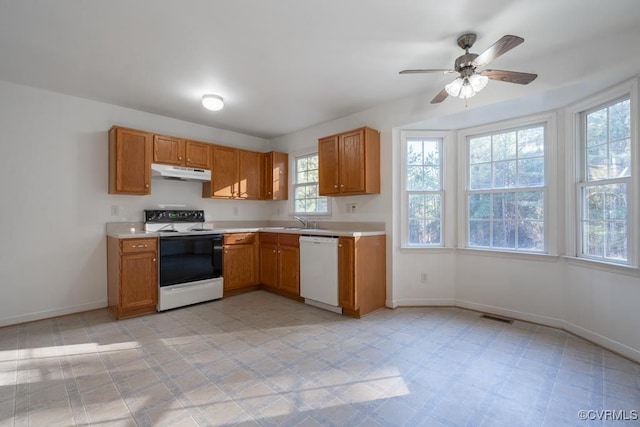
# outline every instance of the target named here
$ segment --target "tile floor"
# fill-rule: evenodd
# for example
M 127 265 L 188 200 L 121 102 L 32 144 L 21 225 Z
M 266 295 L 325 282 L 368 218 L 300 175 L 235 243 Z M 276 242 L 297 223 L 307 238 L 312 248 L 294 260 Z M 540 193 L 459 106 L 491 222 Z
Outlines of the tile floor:
M 511 325 L 480 318 L 479 313 L 453 308 L 407 308 L 379 311 L 357 321 L 261 291 L 222 300 L 117 322 L 102 310 L 0 329 L 0 426 L 198 426 L 219 425 L 270 426 L 485 426 L 638 425 L 634 415 L 640 408 L 640 366 L 564 332 L 517 321 Z M 579 410 L 591 410 L 588 421 L 579 420 Z M 595 410 L 626 411 L 606 413 Z

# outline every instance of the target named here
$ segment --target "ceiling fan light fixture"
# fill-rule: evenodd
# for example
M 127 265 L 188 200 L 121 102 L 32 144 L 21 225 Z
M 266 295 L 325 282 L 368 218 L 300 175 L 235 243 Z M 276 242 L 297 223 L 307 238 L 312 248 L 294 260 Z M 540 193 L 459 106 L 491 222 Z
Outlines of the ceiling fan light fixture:
M 479 92 L 485 88 L 488 82 L 489 78 L 486 76 L 479 74 L 475 73 L 468 78 L 469 83 L 473 89 L 476 93 Z
M 221 110 L 224 106 L 224 101 L 222 97 L 218 95 L 212 94 L 205 94 L 202 98 L 202 105 L 207 109 L 211 111 L 217 111 Z
M 456 97 L 459 95 L 465 81 L 461 78 L 459 77 L 445 86 L 445 89 L 450 96 Z
M 461 89 L 459 94 L 459 98 L 463 99 L 467 99 L 472 97 L 475 96 L 476 92 L 471 85 L 467 79 L 465 79 L 465 81 Z

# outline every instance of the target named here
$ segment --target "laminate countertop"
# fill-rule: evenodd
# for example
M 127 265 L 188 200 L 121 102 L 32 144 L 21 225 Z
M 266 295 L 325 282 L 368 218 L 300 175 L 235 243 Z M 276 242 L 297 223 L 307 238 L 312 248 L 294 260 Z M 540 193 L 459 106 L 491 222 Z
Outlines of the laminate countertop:
M 264 227 L 240 227 L 208 228 L 211 234 L 217 233 L 221 234 L 259 232 L 282 233 L 319 236 L 356 237 L 367 236 L 383 235 L 386 233 L 381 230 L 345 230 L 318 228 L 284 227 L 274 226 L 268 226 Z M 171 234 L 164 234 L 157 232 L 146 232 L 142 223 L 107 223 L 107 235 L 121 239 L 132 238 L 159 237 L 160 235 L 171 236 Z M 204 232 L 194 232 L 193 235 L 202 235 Z

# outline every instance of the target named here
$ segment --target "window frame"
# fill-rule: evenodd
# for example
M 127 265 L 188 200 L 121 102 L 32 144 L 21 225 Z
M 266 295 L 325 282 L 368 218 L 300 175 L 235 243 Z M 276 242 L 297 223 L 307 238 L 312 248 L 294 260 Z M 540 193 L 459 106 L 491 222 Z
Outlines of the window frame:
M 556 236 L 558 228 L 557 215 L 558 208 L 557 197 L 557 165 L 555 153 L 557 153 L 557 118 L 555 112 L 526 116 L 518 118 L 460 130 L 458 134 L 458 144 L 459 157 L 458 168 L 461 172 L 458 188 L 458 248 L 473 251 L 483 251 L 521 256 L 557 256 L 558 250 L 558 240 Z M 478 246 L 469 246 L 469 195 L 472 191 L 470 187 L 470 159 L 469 140 L 474 137 L 490 135 L 537 126 L 543 126 L 545 138 L 544 153 L 544 185 L 537 187 L 524 187 L 483 190 L 490 193 L 501 192 L 517 192 L 529 189 L 543 191 L 543 199 L 544 247 L 542 251 Z
M 447 229 L 448 225 L 446 212 L 450 211 L 447 205 L 446 190 L 448 181 L 447 172 L 447 163 L 449 154 L 447 144 L 450 134 L 449 132 L 400 130 L 400 137 L 401 142 L 400 155 L 401 170 L 400 185 L 401 198 L 400 209 L 400 231 L 401 235 L 400 246 L 403 249 L 411 249 L 415 250 L 424 249 L 440 249 L 450 246 L 448 238 L 450 234 Z M 408 141 L 417 139 L 428 140 L 439 140 L 439 164 L 440 186 L 439 190 L 407 190 L 407 157 Z M 408 206 L 409 194 L 440 194 L 440 243 L 436 244 L 409 244 L 409 208 Z
M 291 179 L 291 189 L 290 200 L 292 201 L 290 211 L 290 216 L 318 217 L 322 217 L 326 218 L 331 216 L 331 210 L 332 200 L 328 196 L 319 196 L 319 181 L 315 183 L 318 188 L 318 197 L 322 197 L 327 199 L 327 212 L 300 212 L 296 211 L 296 189 L 302 185 L 307 185 L 310 183 L 301 184 L 297 182 L 297 160 L 306 157 L 319 156 L 317 149 L 313 149 L 294 153 L 291 153 L 290 158 L 290 166 L 289 170 L 293 172 Z
M 566 193 L 569 197 L 566 218 L 566 257 L 592 265 L 598 265 L 616 272 L 624 272 L 630 269 L 637 269 L 640 265 L 638 242 L 639 237 L 640 221 L 638 217 L 640 198 L 638 181 L 639 171 L 638 129 L 640 120 L 638 105 L 638 79 L 633 79 L 589 97 L 566 108 L 566 130 L 568 145 L 566 162 L 567 174 Z M 620 261 L 610 258 L 592 256 L 583 253 L 583 203 L 582 192 L 584 188 L 611 183 L 616 183 L 628 180 L 627 209 L 628 230 L 627 261 Z M 626 99 L 630 99 L 630 143 L 631 151 L 630 155 L 631 177 L 621 179 L 609 179 L 598 181 L 586 181 L 586 159 L 585 122 L 587 114 L 615 104 Z

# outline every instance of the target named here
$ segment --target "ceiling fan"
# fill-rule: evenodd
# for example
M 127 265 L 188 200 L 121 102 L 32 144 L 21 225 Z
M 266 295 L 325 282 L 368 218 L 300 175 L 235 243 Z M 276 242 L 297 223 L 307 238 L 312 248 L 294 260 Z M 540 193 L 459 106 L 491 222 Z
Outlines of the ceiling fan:
M 473 46 L 477 37 L 474 33 L 460 35 L 457 41 L 458 46 L 466 52 L 455 60 L 454 69 L 412 69 L 400 71 L 401 74 L 438 73 L 444 74 L 459 73 L 459 77 L 445 86 L 445 88 L 432 99 L 431 104 L 439 103 L 445 100 L 448 95 L 455 96 L 464 99 L 470 98 L 485 87 L 490 79 L 519 84 L 527 84 L 533 81 L 537 76 L 536 74 L 490 69 L 477 72 L 476 68 L 485 66 L 490 62 L 522 43 L 525 39 L 512 35 L 505 35 L 481 54 L 469 53 L 469 49 Z

